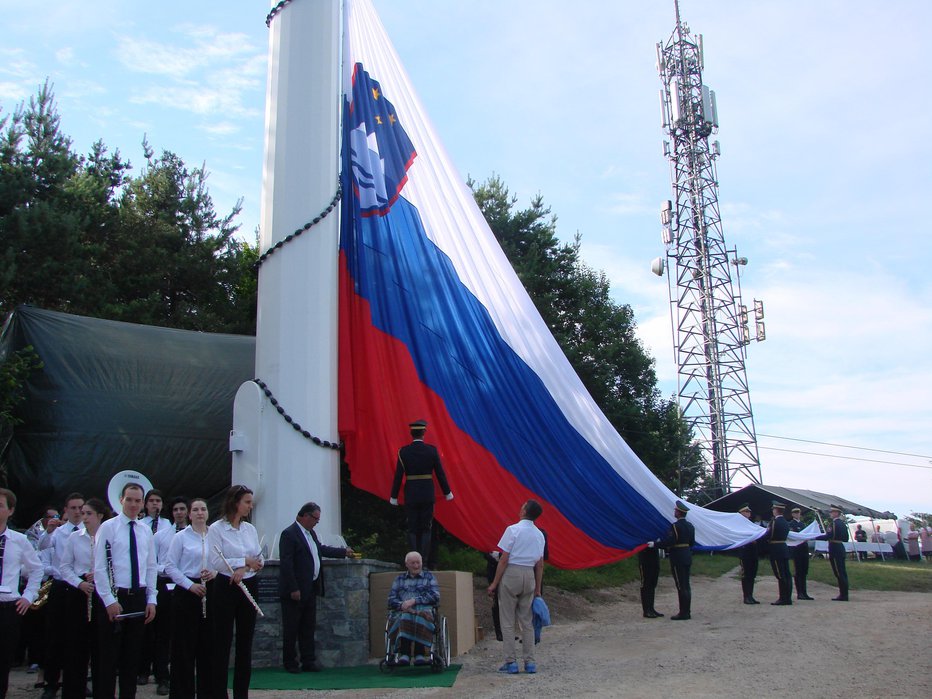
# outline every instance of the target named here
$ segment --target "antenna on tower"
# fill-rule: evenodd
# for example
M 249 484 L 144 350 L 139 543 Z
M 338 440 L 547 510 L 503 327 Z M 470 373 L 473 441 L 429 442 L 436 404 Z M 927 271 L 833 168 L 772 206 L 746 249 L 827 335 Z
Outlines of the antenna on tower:
M 748 261 L 725 247 L 718 197 L 718 181 L 715 163 L 721 152 L 718 140 L 710 144 L 709 137 L 717 132 L 719 123 L 715 93 L 703 83 L 704 57 L 702 35 L 694 39 L 680 14 L 679 0 L 674 0 L 677 26 L 668 41 L 656 44 L 657 65 L 661 83 L 660 95 L 664 141 L 663 153 L 670 163 L 673 200 L 665 201 L 661 209 L 662 241 L 666 250 L 666 265 L 660 257 L 651 264 L 655 274 L 668 273 L 675 357 L 678 368 L 678 401 L 681 412 L 703 452 L 712 475 L 712 500 L 731 491 L 732 480 L 740 473 L 754 483 L 761 483 L 761 470 L 745 365 L 746 348 L 752 339 L 764 340 L 763 302 L 754 301 L 755 336 L 751 336 L 747 306 L 741 302 L 740 270 Z

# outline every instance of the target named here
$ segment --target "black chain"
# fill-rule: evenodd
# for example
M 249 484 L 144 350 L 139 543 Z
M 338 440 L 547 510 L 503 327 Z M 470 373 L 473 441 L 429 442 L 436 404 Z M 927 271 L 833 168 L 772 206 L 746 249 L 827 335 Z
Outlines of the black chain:
M 339 450 L 343 447 L 341 442 L 333 442 L 313 436 L 290 416 L 279 403 L 265 383 L 261 380 L 258 378 L 251 380 L 259 386 L 276 410 L 293 429 L 298 432 L 304 437 L 318 446 L 335 450 Z
M 342 196 L 342 187 L 338 183 L 336 192 L 326 208 L 312 220 L 303 226 L 276 243 L 260 256 L 255 264 L 255 268 L 258 269 L 270 255 L 274 254 L 279 249 L 305 232 L 328 216 L 335 208 Z
M 281 12 L 284 7 L 292 2 L 292 0 L 280 0 L 271 10 L 267 16 L 266 21 L 266 26 L 269 27 L 271 23 L 275 16 Z

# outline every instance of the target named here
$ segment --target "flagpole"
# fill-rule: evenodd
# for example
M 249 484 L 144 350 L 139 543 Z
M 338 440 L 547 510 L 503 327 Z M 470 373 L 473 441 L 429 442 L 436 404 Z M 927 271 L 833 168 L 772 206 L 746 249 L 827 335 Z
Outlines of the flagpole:
M 243 384 L 236 395 L 231 443 L 233 481 L 254 489 L 256 504 L 252 519 L 260 534 L 272 542 L 270 558 L 277 558 L 279 532 L 294 518 L 303 503 L 312 500 L 321 506 L 322 519 L 317 527 L 323 536 L 340 534 L 339 452 L 328 445 L 337 443 L 337 300 L 339 220 L 337 201 L 340 137 L 340 0 L 296 0 L 284 4 L 275 1 L 269 19 L 269 50 L 265 145 L 260 224 L 260 254 L 256 356 L 256 381 Z

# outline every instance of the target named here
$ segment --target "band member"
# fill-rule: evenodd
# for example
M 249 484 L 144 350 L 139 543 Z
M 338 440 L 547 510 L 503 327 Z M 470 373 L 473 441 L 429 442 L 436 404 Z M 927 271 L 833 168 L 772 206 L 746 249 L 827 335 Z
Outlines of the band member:
M 112 699 L 115 693 L 117 671 L 119 671 L 119 699 L 134 699 L 141 646 L 145 624 L 151 623 L 156 616 L 157 593 L 157 566 L 153 537 L 150 529 L 136 520 L 143 505 L 143 490 L 137 483 L 126 483 L 121 492 L 121 514 L 101 524 L 95 538 L 94 575 L 96 592 L 107 610 L 97 623 L 99 646 L 99 676 L 94 678 L 95 695 L 103 699 Z
M 15 509 L 16 499 L 14 492 L 0 487 L 0 630 L 0 699 L 5 699 L 7 693 L 9 672 L 18 643 L 20 622 L 37 596 L 43 573 L 43 567 L 35 550 L 24 534 L 8 529 L 8 521 Z M 21 595 L 19 589 L 21 576 L 27 578 L 26 586 Z
M 257 612 L 253 603 L 258 587 L 256 575 L 264 564 L 255 527 L 246 520 L 253 507 L 253 491 L 242 485 L 233 485 L 228 491 L 223 506 L 222 518 L 210 526 L 208 532 L 209 568 L 219 571 L 213 589 L 214 604 L 213 611 L 214 648 L 211 671 L 214 678 L 211 688 L 212 699 L 228 697 L 227 688 L 230 649 L 232 644 L 234 625 L 236 630 L 236 643 L 234 663 L 233 699 L 247 699 L 251 673 L 251 652 Z M 247 591 L 238 587 L 242 582 Z M 252 600 L 246 594 L 248 590 Z
M 205 499 L 197 498 L 190 502 L 190 525 L 172 538 L 165 564 L 165 571 L 175 585 L 172 595 L 172 625 L 170 698 L 175 699 L 204 699 L 211 696 L 210 684 L 211 680 L 210 663 L 213 583 L 216 573 L 208 565 L 208 507 Z
M 70 648 L 64 658 L 62 692 L 62 699 L 84 699 L 88 675 L 88 663 L 89 657 L 97 675 L 98 655 L 94 622 L 105 611 L 99 597 L 95 594 L 94 579 L 94 546 L 97 533 L 101 524 L 113 514 L 101 499 L 91 498 L 83 506 L 84 529 L 73 532 L 68 538 L 61 562 L 60 569 L 63 579 L 69 586 L 66 596 L 64 624 L 58 628 L 61 635 L 69 639 L 85 639 Z

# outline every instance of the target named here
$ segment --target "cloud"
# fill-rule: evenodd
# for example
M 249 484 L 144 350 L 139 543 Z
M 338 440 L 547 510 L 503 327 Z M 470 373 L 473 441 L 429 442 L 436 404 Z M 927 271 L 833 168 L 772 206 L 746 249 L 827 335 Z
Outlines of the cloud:
M 71 64 L 74 60 L 74 50 L 70 47 L 62 47 L 55 52 L 55 57 L 58 62 L 64 64 Z

